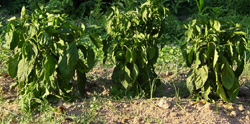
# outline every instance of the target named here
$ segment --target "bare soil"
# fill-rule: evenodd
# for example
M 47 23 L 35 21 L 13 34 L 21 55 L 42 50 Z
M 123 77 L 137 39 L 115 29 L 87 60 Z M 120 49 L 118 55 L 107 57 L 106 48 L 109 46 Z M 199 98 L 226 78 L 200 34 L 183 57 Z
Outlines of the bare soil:
M 101 123 L 101 122 L 113 124 L 114 123 L 132 123 L 136 124 L 151 123 L 169 123 L 173 124 L 177 123 L 196 124 L 204 123 L 225 124 L 229 123 L 236 124 L 248 124 L 250 121 L 250 88 L 246 85 L 242 85 L 239 96 L 235 103 L 231 103 L 227 104 L 220 101 L 216 103 L 209 103 L 203 100 L 197 102 L 186 98 L 188 95 L 187 89 L 185 89 L 184 80 L 185 82 L 185 73 L 175 74 L 169 72 L 161 74 L 162 81 L 165 82 L 162 86 L 162 91 L 159 92 L 156 98 L 151 99 L 137 98 L 132 99 L 124 97 L 122 100 L 116 100 L 109 98 L 110 87 L 112 82 L 111 79 L 113 68 L 95 67 L 88 75 L 89 83 L 86 88 L 87 90 L 88 99 L 82 101 L 80 100 L 74 103 L 69 103 L 60 101 L 54 106 L 63 106 L 65 109 L 68 116 L 74 115 L 78 116 L 87 111 L 88 113 L 95 108 L 95 115 L 90 123 Z M 0 101 L 6 101 L 0 104 L 0 118 L 9 113 L 19 111 L 17 103 L 12 101 L 18 98 L 18 89 L 12 88 L 9 86 L 14 83 L 14 80 L 10 78 L 7 74 L 0 74 L 0 97 L 1 95 Z M 241 81 L 248 81 L 247 77 L 242 76 Z M 178 96 L 174 87 L 174 86 L 179 89 Z M 63 123 L 71 123 L 65 120 Z

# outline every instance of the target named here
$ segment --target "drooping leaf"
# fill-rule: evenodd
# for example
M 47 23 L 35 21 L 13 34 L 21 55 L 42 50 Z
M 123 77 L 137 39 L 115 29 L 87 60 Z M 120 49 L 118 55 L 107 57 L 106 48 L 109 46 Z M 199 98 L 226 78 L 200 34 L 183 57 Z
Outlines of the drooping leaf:
M 216 93 L 219 95 L 222 100 L 223 98 L 223 101 L 228 102 L 230 102 L 228 100 L 225 92 L 224 89 L 219 81 L 217 81 L 216 84 L 217 84 L 217 88 Z
M 48 33 L 50 35 L 54 35 L 58 34 L 58 31 L 50 26 L 50 27 L 45 28 L 46 33 Z
M 30 38 L 32 38 L 35 34 L 36 36 L 37 32 L 36 27 L 32 25 L 32 26 L 29 27 L 28 36 Z
M 139 74 L 139 69 L 137 65 L 135 64 L 134 63 L 133 68 L 131 75 L 132 74 L 131 78 L 132 76 L 132 83 L 134 83 L 136 81 L 137 77 Z
M 64 55 L 59 58 L 59 69 L 63 77 L 67 81 L 68 81 L 73 77 L 75 72 L 74 73 L 75 66 L 79 58 L 78 53 L 78 52 L 75 42 L 71 42 L 67 48 L 67 49 L 64 53 Z
M 156 49 L 152 46 L 150 46 L 147 50 L 148 59 L 150 60 L 154 57 L 156 53 Z
M 192 64 L 194 60 L 194 50 L 192 48 L 188 54 L 188 62 Z
M 219 57 L 217 50 L 215 48 L 214 52 L 213 65 L 214 68 L 217 62 Z
M 127 89 L 129 85 L 129 84 L 131 81 L 130 74 L 130 70 L 126 67 L 128 66 L 124 66 L 122 69 L 121 71 L 120 69 L 119 78 L 121 83 L 125 89 Z
M 131 50 L 128 48 L 127 48 L 126 53 L 125 57 L 126 55 L 126 60 L 131 63 L 133 59 L 133 55 Z
M 77 71 L 77 86 L 79 91 L 82 96 L 85 94 L 85 87 L 87 83 L 86 76 L 86 74 L 80 70 L 78 68 Z
M 92 69 L 95 64 L 95 54 L 93 50 L 94 49 L 88 49 L 88 55 L 87 60 L 88 68 L 91 69 Z
M 235 81 L 231 89 L 226 91 L 228 92 L 227 93 L 229 97 L 230 101 L 234 102 L 239 92 L 240 85 L 238 79 L 234 78 L 236 79 L 233 81 Z
M 11 31 L 7 33 L 6 33 L 5 37 L 7 45 L 10 47 L 10 50 L 14 50 L 17 46 L 19 42 L 19 36 L 17 32 L 18 31 L 13 30 Z
M 197 70 L 196 74 L 197 72 L 198 75 L 197 76 L 198 80 L 196 80 L 195 85 L 196 85 L 196 89 L 200 89 L 200 88 L 204 87 L 204 85 L 206 82 L 208 78 L 208 67 L 205 65 L 201 67 Z
M 189 75 L 186 81 L 187 87 L 191 95 L 194 93 L 194 84 L 193 83 L 194 79 L 194 75 L 192 74 L 190 75 Z
M 97 34 L 90 34 L 89 36 L 94 45 L 98 48 L 102 47 L 102 41 L 101 37 Z
M 35 60 L 29 60 L 28 62 L 26 58 L 22 58 L 19 62 L 18 64 L 17 77 L 17 78 L 19 82 L 23 82 L 28 79 L 28 77 L 32 70 L 33 69 Z
M 232 87 L 234 83 L 234 79 L 235 77 L 233 71 L 233 69 L 228 65 L 230 64 L 226 63 L 225 64 L 222 70 L 221 75 L 221 80 L 224 87 L 228 90 L 230 90 Z
M 46 81 L 50 82 L 49 81 L 51 80 L 49 79 L 51 75 L 55 72 L 56 68 L 57 61 L 55 57 L 53 55 L 47 54 L 46 56 L 44 68 L 45 72 L 45 77 Z
M 9 58 L 8 65 L 8 70 L 9 74 L 12 78 L 16 77 L 17 73 L 18 66 L 19 60 L 19 58 L 20 54 L 18 54 L 14 55 L 14 56 Z
M 205 83 L 204 87 L 202 87 L 202 95 L 205 99 L 205 100 L 209 101 L 210 100 L 209 95 L 210 94 L 212 90 L 211 86 L 213 82 L 211 80 L 207 80 L 209 81 Z

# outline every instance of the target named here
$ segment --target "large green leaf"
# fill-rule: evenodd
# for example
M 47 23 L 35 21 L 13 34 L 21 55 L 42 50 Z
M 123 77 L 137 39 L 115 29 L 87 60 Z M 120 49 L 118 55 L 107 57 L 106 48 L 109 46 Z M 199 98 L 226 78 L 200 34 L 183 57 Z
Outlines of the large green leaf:
M 194 75 L 192 72 L 191 76 L 190 74 L 186 80 L 187 87 L 191 95 L 194 93 L 194 84 L 193 83 L 194 79 Z
M 36 36 L 37 32 L 36 27 L 32 25 L 32 26 L 29 27 L 28 36 L 30 38 L 32 38 L 35 34 Z
M 147 50 L 148 59 L 150 60 L 154 57 L 156 53 L 156 49 L 152 46 L 150 46 Z
M 59 58 L 59 69 L 62 75 L 65 79 L 67 81 L 68 81 L 73 77 L 75 72 L 74 73 L 75 66 L 79 58 L 78 53 L 78 52 L 75 42 L 71 42 L 67 48 L 67 49 L 64 53 L 64 55 Z
M 219 81 L 216 82 L 217 86 L 217 90 L 216 93 L 219 95 L 222 100 L 223 98 L 223 101 L 229 102 L 226 95 L 225 91 L 223 87 Z
M 192 64 L 194 60 L 194 49 L 193 48 L 189 51 L 188 56 L 188 62 Z
M 240 85 L 238 79 L 235 78 L 234 83 L 231 89 L 229 90 L 227 90 L 227 95 L 228 93 L 229 99 L 233 102 L 234 102 L 239 92 Z
M 95 64 L 95 54 L 93 50 L 94 49 L 88 49 L 88 53 L 87 62 L 89 69 L 92 69 Z
M 54 35 L 58 34 L 58 31 L 52 27 L 48 27 L 46 28 L 45 29 L 46 33 L 48 33 L 50 35 Z
M 129 84 L 131 81 L 130 74 L 130 70 L 126 67 L 128 66 L 124 66 L 120 71 L 119 74 L 119 78 L 121 83 L 125 89 L 127 89 L 129 85 Z
M 126 53 L 125 57 L 126 55 L 126 60 L 131 63 L 133 59 L 133 55 L 131 50 L 128 48 L 127 48 Z
M 229 66 L 230 65 L 226 62 L 222 70 L 221 75 L 221 80 L 224 87 L 228 90 L 230 90 L 232 87 L 234 83 L 234 79 L 235 77 L 233 71 L 233 69 Z
M 18 54 L 14 55 L 14 56 L 9 58 L 8 65 L 8 70 L 9 74 L 12 78 L 16 77 L 17 73 L 18 66 L 19 60 L 19 58 L 20 54 Z
M 56 68 L 57 61 L 55 57 L 53 55 L 47 54 L 45 60 L 44 71 L 45 69 L 45 77 L 46 81 L 50 82 L 48 81 L 50 81 L 49 77 L 55 72 Z
M 131 72 L 132 76 L 131 74 L 132 79 L 132 83 L 134 83 L 136 81 L 137 77 L 139 74 L 139 69 L 137 65 L 135 64 L 133 65 L 132 74 Z
M 19 36 L 17 32 L 18 31 L 13 30 L 11 31 L 7 33 L 6 33 L 5 37 L 7 45 L 9 45 L 10 49 L 13 50 L 15 49 L 19 42 Z
M 85 87 L 87 82 L 86 79 L 86 74 L 81 71 L 77 69 L 77 86 L 79 91 L 82 96 L 85 94 Z
M 205 66 L 202 66 L 198 69 L 196 73 L 197 73 L 197 78 L 199 79 L 195 80 L 196 82 L 195 83 L 196 89 L 200 89 L 200 88 L 204 87 L 204 85 L 206 82 L 208 78 L 208 69 L 207 65 L 203 65 Z
M 202 90 L 202 95 L 205 99 L 205 100 L 209 101 L 210 100 L 209 96 L 210 92 L 211 94 L 212 88 L 211 86 L 213 82 L 210 80 L 208 80 L 205 84 L 203 88 L 202 86 L 201 92 Z
M 27 80 L 29 75 L 31 72 L 34 66 L 35 60 L 28 60 L 28 62 L 26 58 L 22 58 L 19 62 L 18 65 L 17 78 L 19 82 L 23 82 Z
M 90 34 L 89 36 L 94 45 L 98 48 L 102 47 L 102 41 L 101 37 L 97 34 Z

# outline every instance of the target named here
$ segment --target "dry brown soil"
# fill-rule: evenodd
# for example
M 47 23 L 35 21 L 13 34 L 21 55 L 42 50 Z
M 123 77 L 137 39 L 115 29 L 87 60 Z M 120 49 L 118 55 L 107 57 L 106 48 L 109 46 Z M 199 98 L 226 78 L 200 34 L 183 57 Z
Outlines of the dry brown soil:
M 173 74 L 169 73 L 161 75 L 164 85 L 162 85 L 162 91 L 157 98 L 150 99 L 138 98 L 130 99 L 125 97 L 121 100 L 113 100 L 107 97 L 108 96 L 111 82 L 110 77 L 112 72 L 112 68 L 96 67 L 88 74 L 90 84 L 86 87 L 89 99 L 76 102 L 73 104 L 60 101 L 54 106 L 61 106 L 65 107 L 67 115 L 80 115 L 86 111 L 90 111 L 91 107 L 95 108 L 96 115 L 90 123 L 98 123 L 102 122 L 111 124 L 116 123 L 132 123 L 136 124 L 153 123 L 168 123 L 175 124 L 179 123 L 194 124 L 206 123 L 221 124 L 248 124 L 250 121 L 250 106 L 249 108 L 250 100 L 250 90 L 248 86 L 243 85 L 240 90 L 240 94 L 235 103 L 226 104 L 221 101 L 214 103 L 209 103 L 203 100 L 198 102 L 184 98 L 189 95 L 184 86 L 183 89 L 183 82 L 185 79 L 185 74 Z M 0 93 L 5 103 L 0 105 L 0 117 L 11 112 L 15 112 L 18 107 L 14 101 L 18 96 L 17 89 L 11 88 L 9 87 L 14 81 L 6 74 L 0 74 Z M 177 99 L 172 83 L 176 83 L 176 88 L 180 90 L 178 94 L 180 95 Z M 95 97 L 94 96 L 99 94 L 99 98 Z M 71 122 L 65 121 L 64 123 L 69 123 Z M 248 80 L 244 78 L 244 82 Z

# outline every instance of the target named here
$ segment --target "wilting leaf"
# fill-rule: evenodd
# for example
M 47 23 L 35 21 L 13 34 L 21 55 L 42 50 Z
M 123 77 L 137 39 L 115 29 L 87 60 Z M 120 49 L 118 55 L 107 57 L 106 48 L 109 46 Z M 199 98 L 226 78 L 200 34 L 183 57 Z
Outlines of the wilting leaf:
M 208 67 L 205 65 L 201 67 L 197 70 L 197 72 L 198 76 L 197 74 L 198 82 L 195 82 L 196 86 L 196 89 L 199 89 L 203 87 L 208 78 Z

